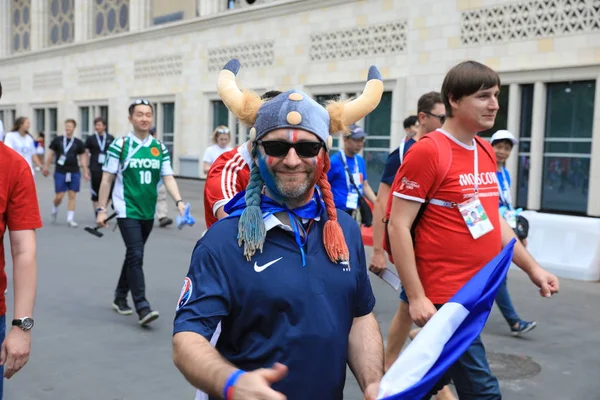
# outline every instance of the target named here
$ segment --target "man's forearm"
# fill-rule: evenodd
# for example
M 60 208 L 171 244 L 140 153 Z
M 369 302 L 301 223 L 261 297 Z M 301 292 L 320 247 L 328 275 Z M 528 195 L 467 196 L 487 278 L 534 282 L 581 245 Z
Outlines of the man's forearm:
M 396 225 L 390 220 L 388 227 L 390 242 L 394 244 L 391 248 L 394 261 L 397 271 L 405 289 L 409 300 L 419 298 L 425 296 L 424 290 L 417 271 L 413 242 L 410 229 L 405 227 Z
M 225 360 L 218 352 L 205 338 L 198 334 L 191 332 L 181 332 L 174 335 L 173 340 L 173 359 L 176 366 L 189 382 L 195 387 L 214 397 L 221 397 L 223 389 L 228 378 L 236 368 Z
M 103 172 L 102 178 L 99 190 L 98 197 L 98 202 L 100 207 L 105 207 L 108 203 L 108 199 L 110 192 L 111 187 L 113 182 L 116 176 L 108 172 Z
M 182 200 L 181 199 L 180 193 L 178 187 L 178 186 L 175 179 L 173 175 L 163 176 L 163 182 L 168 192 L 174 201 Z
M 85 174 L 87 174 L 89 170 L 89 160 L 87 152 L 85 152 L 81 154 L 81 163 Z
M 374 192 L 367 181 L 366 180 L 363 184 L 363 187 L 364 193 L 367 198 L 370 202 L 374 204 L 376 201 L 376 196 Z
M 14 312 L 14 317 L 17 318 L 28 316 L 32 317 L 34 307 L 36 292 L 37 275 L 36 256 L 36 234 L 34 230 L 18 231 L 10 232 L 11 250 L 13 261 Z
M 50 166 L 50 164 L 54 156 L 54 151 L 50 149 L 49 149 L 47 154 L 44 166 L 44 168 L 48 169 Z
M 383 220 L 385 216 L 385 207 L 389 193 L 390 187 L 382 182 L 379 187 L 379 191 L 376 200 L 374 204 L 373 217 L 373 251 L 383 251 L 383 243 L 385 227 Z
M 381 333 L 377 322 L 373 314 L 371 313 L 365 316 L 354 318 L 351 330 L 349 336 L 348 363 L 360 386 L 363 391 L 370 384 L 379 382 L 383 375 L 383 342 Z
M 506 220 L 500 217 L 502 243 L 502 247 L 506 246 L 513 238 L 517 240 L 514 247 L 513 262 L 526 273 L 529 274 L 535 269 L 541 267 L 522 244 Z

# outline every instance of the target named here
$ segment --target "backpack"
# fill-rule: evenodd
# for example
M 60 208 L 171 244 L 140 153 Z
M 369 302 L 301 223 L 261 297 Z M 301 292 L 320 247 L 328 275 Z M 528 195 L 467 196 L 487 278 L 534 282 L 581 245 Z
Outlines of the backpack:
M 447 137 L 444 133 L 436 130 L 425 135 L 421 140 L 433 140 L 438 152 L 438 160 L 436 178 L 429 192 L 429 197 L 421 206 L 418 213 L 413 222 L 411 229 L 411 233 L 413 240 L 413 245 L 415 238 L 415 229 L 427 206 L 441 187 L 449 171 L 452 164 L 452 149 Z M 391 213 L 386 208 L 386 214 L 383 221 L 385 225 L 384 234 L 384 240 L 383 247 L 389 257 L 391 263 L 393 263 L 390 240 L 389 242 L 388 224 Z M 479 136 L 475 136 L 476 144 L 483 148 L 490 158 L 495 163 L 495 157 L 492 153 L 489 148 L 485 146 L 486 141 Z M 392 201 L 394 194 L 390 192 L 388 199 L 388 203 Z

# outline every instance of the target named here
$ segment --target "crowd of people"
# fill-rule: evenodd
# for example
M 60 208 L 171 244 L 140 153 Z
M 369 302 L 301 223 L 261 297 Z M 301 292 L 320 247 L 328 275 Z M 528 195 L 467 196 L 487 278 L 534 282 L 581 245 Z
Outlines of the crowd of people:
M 365 162 L 360 154 L 369 133 L 356 124 L 378 106 L 384 87 L 378 68 L 371 66 L 362 95 L 350 101 L 331 101 L 324 107 L 300 90 L 272 91 L 260 95 L 239 89 L 235 80 L 241 64 L 231 59 L 218 75 L 218 92 L 227 108 L 249 128 L 250 140 L 232 149 L 230 130 L 218 125 L 203 158 L 205 223 L 207 228 L 195 247 L 177 306 L 173 334 L 173 356 L 176 367 L 198 391 L 196 399 L 342 399 L 348 364 L 367 400 L 377 399 L 380 379 L 402 352 L 406 342 L 484 266 L 515 238 L 514 261 L 547 298 L 559 291 L 559 280 L 540 266 L 527 251 L 527 222 L 512 205 L 511 180 L 505 163 L 518 140 L 506 130 L 496 132 L 489 143 L 477 134 L 494 126 L 500 82 L 497 72 L 475 61 L 459 63 L 447 73 L 440 91 L 425 92 L 417 102 L 417 114 L 404 120 L 406 139 L 390 154 L 376 195 L 369 182 Z M 93 207 L 100 229 L 115 212 L 126 252 L 111 306 L 121 315 L 137 314 L 142 327 L 160 317 L 145 296 L 144 247 L 157 217 L 161 226 L 168 226 L 164 203 L 168 192 L 182 216 L 185 210 L 166 146 L 155 137 L 153 104 L 143 99 L 133 102 L 127 110 L 132 132 L 118 139 L 108 133 L 103 118 L 94 120 L 95 132 L 84 142 L 74 136 L 76 120 L 65 120 L 65 133 L 51 140 L 44 161 L 28 133 L 29 119 L 20 118 L 0 146 L 0 162 L 17 168 L 0 168 L 1 181 L 13 186 L 0 188 L 0 233 L 9 228 L 14 262 L 15 321 L 2 346 L 1 365 L 6 365 L 8 378 L 25 364 L 29 353 L 35 285 L 22 283 L 35 272 L 35 230 L 41 226 L 34 182 L 35 165 L 47 177 L 53 161 L 55 189 L 51 221 L 56 222 L 64 195 L 68 195 L 67 224 L 75 229 L 74 213 L 81 180 L 90 181 Z M 424 398 L 455 399 L 448 385 L 452 381 L 459 399 L 502 399 L 498 382 L 489 368 L 483 344 L 479 336 Z M 397 312 L 391 321 L 386 347 L 373 312 L 376 302 L 367 271 L 381 277 L 390 260 L 402 281 Z M 523 335 L 536 327 L 535 321 L 522 320 L 514 308 L 504 279 L 495 299 L 513 335 Z M 373 227 L 373 253 L 368 263 L 361 237 L 361 225 Z M 343 149 L 332 155 L 332 135 L 342 136 Z M 16 193 L 23 201 L 17 202 L 2 193 Z M 4 258 L 0 258 L 3 279 L 0 283 L 5 288 Z M 26 210 L 31 220 L 18 218 Z M 133 309 L 127 302 L 131 291 Z

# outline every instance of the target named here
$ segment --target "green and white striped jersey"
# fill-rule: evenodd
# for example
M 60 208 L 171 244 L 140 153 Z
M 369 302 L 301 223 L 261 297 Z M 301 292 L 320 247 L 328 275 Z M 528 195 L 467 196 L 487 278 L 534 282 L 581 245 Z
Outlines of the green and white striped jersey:
M 170 158 L 167 148 L 160 142 L 151 136 L 147 137 L 143 142 L 131 132 L 125 137 L 118 138 L 112 143 L 107 151 L 107 156 L 102 170 L 117 175 L 113 191 L 112 198 L 115 210 L 118 214 L 117 218 L 129 218 L 141 220 L 150 220 L 154 219 L 157 200 L 157 189 L 162 176 L 173 175 Z

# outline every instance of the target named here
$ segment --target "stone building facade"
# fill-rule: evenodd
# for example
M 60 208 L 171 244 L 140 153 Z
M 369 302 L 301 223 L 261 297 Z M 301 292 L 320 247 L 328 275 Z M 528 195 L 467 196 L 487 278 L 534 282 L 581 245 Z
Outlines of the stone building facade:
M 79 123 L 77 135 L 85 136 L 93 132 L 92 119 L 101 114 L 108 119 L 109 131 L 118 136 L 128 133 L 127 108 L 132 100 L 146 97 L 156 105 L 156 124 L 159 135 L 172 151 L 176 174 L 201 178 L 203 154 L 215 126 L 224 123 L 233 128 L 236 143 L 244 142 L 247 133 L 217 98 L 216 80 L 220 67 L 233 56 L 240 59 L 243 66 L 239 76 L 240 87 L 262 90 L 299 88 L 324 101 L 332 97 L 348 97 L 360 93 L 370 64 L 379 66 L 386 84 L 381 105 L 362 122 L 369 135 L 365 151 L 371 185 L 376 188 L 386 156 L 403 138 L 402 120 L 415 111 L 417 98 L 426 91 L 439 90 L 446 71 L 466 58 L 480 61 L 496 69 L 502 77 L 501 109 L 495 129 L 507 128 L 522 139 L 511 160 L 516 204 L 529 209 L 600 217 L 600 3 L 596 0 L 183 0 L 158 1 L 154 0 L 1 0 L 0 5 L 0 77 L 5 93 L 0 105 L 0 118 L 9 130 L 13 120 L 23 114 L 32 120 L 32 133 L 60 134 L 64 118 L 75 118 Z

